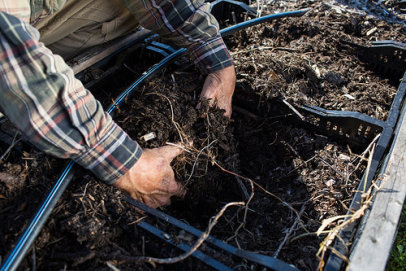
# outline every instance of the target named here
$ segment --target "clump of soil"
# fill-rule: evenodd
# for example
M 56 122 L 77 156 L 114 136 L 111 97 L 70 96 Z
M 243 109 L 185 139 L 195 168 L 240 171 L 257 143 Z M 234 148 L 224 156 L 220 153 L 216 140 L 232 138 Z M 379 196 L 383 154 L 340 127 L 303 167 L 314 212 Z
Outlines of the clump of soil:
M 205 100 L 199 103 L 195 97 L 199 94 L 204 81 L 198 73 L 169 74 L 149 83 L 142 92 L 135 93 L 134 98 L 121 108 L 116 120 L 127 132 L 131 137 L 137 139 L 144 148 L 153 148 L 169 144 L 184 146 L 188 151 L 177 157 L 173 164 L 176 178 L 184 183 L 190 191 L 187 196 L 192 203 L 195 197 L 206 197 L 206 193 L 213 191 L 222 192 L 225 187 L 222 179 L 223 173 L 220 169 L 212 166 L 213 163 L 226 163 L 229 169 L 233 171 L 238 170 L 238 154 L 232 126 L 228 118 L 223 116 L 224 111 L 214 107 L 209 107 L 209 101 Z M 148 141 L 144 141 L 144 135 L 152 133 L 157 137 Z M 210 180 L 210 182 L 198 180 Z M 193 185 L 193 189 L 188 188 Z
M 204 77 L 194 70 L 171 66 L 141 88 L 118 109 L 115 119 L 144 148 L 153 148 L 168 144 L 179 144 L 188 150 L 174 160 L 172 165 L 178 179 L 189 190 L 184 199 L 174 199 L 173 203 L 163 211 L 203 231 L 212 217 L 229 201 L 247 201 L 247 207 L 235 207 L 225 211 L 211 235 L 236 247 L 279 258 L 304 270 L 316 270 L 319 260 L 316 255 L 321 239 L 314 234 L 325 218 L 345 214 L 366 166 L 359 154 L 364 150 L 322 135 L 299 123 L 297 114 L 283 100 L 292 106 L 315 105 L 328 109 L 357 111 L 382 120 L 386 118 L 397 87 L 398 80 L 373 69 L 358 59 L 356 52 L 341 40 L 365 44 L 370 40 L 396 39 L 405 40 L 400 26 L 392 25 L 345 7 L 312 1 L 312 10 L 305 16 L 298 18 L 287 18 L 244 30 L 226 40 L 236 64 L 237 78 L 233 118 L 228 120 L 220 109 L 209 107 L 207 101 L 201 102 L 200 109 L 196 109 Z M 121 192 L 100 182 L 86 171 L 78 169 L 75 178 L 65 193 L 35 243 L 34 248 L 22 264 L 23 269 L 35 266 L 41 270 L 108 270 L 111 265 L 124 270 L 207 270 L 208 266 L 191 257 L 177 264 L 152 266 L 148 264 L 136 264 L 129 260 L 130 256 L 174 257 L 181 252 L 138 227 L 139 221 L 145 221 L 168 233 L 176 240 L 192 244 L 195 239 L 165 222 L 143 213 L 126 203 Z M 30 146 L 18 144 L 0 166 L 0 221 L 0 256 L 4 259 L 49 190 L 64 162 L 37 152 Z M 140 54 L 130 49 L 116 60 L 117 71 L 102 66 L 84 76 L 95 95 L 107 104 L 154 61 L 138 62 Z M 236 270 L 250 270 L 258 268 L 250 262 L 216 251 L 206 243 L 201 250 Z M 278 2 L 267 7 L 269 12 L 284 8 L 295 9 L 309 6 L 308 1 Z M 142 137 L 151 133 L 156 136 L 147 142 Z M 104 80 L 94 83 L 103 73 L 107 74 Z M 4 143 L 0 148 L 2 154 L 9 148 Z

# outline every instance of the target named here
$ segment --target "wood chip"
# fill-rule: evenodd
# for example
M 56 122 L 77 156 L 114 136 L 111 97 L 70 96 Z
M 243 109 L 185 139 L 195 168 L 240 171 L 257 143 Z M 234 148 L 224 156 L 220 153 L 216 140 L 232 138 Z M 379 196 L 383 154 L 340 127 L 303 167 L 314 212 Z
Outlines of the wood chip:
M 334 179 L 330 179 L 324 183 L 329 187 L 333 186 L 336 182 Z
M 120 269 L 115 266 L 110 262 L 106 262 L 106 264 L 111 270 L 116 271 L 120 271 Z
M 366 33 L 366 36 L 370 36 L 376 32 L 377 31 L 377 27 L 375 27 L 371 29 Z
M 153 132 L 151 132 L 141 137 L 141 139 L 142 139 L 146 142 L 155 138 L 156 138 L 156 134 Z
M 353 95 L 348 94 L 344 94 L 343 96 L 351 100 L 355 100 L 355 97 L 351 96 Z
M 350 161 L 350 157 L 349 156 L 344 154 L 340 154 L 339 157 L 340 160 L 346 161 Z

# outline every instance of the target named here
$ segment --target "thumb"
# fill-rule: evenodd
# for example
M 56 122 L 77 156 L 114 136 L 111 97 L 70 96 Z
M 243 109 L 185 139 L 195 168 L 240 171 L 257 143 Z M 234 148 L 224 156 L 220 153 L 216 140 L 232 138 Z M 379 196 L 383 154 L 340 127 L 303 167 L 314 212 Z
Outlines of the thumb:
M 176 181 L 172 182 L 168 190 L 169 190 L 169 194 L 170 192 L 171 194 L 182 198 L 183 197 L 185 196 L 186 192 L 186 188 L 180 183 L 175 180 Z
M 221 80 L 217 74 L 216 73 L 212 73 L 207 76 L 203 85 L 202 91 L 200 97 L 200 99 L 208 99 L 210 100 L 214 98 L 219 88 L 220 90 L 221 86 Z
M 159 148 L 161 155 L 169 161 L 172 161 L 176 156 L 180 155 L 183 151 L 183 150 L 180 146 L 182 145 L 176 146 L 171 145 L 167 145 Z

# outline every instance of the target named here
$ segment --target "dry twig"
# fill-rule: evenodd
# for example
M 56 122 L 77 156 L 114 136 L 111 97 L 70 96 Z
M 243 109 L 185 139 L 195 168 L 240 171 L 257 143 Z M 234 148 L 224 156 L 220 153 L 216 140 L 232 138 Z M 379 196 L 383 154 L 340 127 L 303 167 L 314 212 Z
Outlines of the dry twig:
M 183 131 L 180 126 L 178 122 L 176 122 L 174 118 L 175 118 L 173 107 L 173 106 L 169 98 L 162 94 L 155 92 L 151 93 L 147 93 L 146 95 L 157 95 L 162 97 L 166 99 L 168 102 L 170 106 L 171 112 L 171 120 L 175 127 L 178 132 L 180 139 L 183 144 L 185 144 L 183 137 L 186 137 L 185 133 Z
M 288 102 L 284 99 L 283 100 L 282 99 L 283 103 L 287 105 L 300 119 L 304 121 L 305 119 L 305 117 L 297 110 Z
M 14 136 L 13 140 L 11 144 L 3 154 L 0 158 L 0 163 L 3 160 L 16 144 L 21 141 L 21 138 L 17 139 L 16 139 L 19 134 L 19 132 L 17 131 Z
M 221 166 L 217 161 L 213 160 L 213 163 L 219 167 L 219 168 L 225 172 L 238 177 L 249 181 L 259 188 L 265 193 L 271 196 L 276 199 L 280 202 L 285 206 L 289 208 L 290 210 L 294 212 L 297 217 L 300 217 L 299 214 L 296 209 L 292 207 L 292 205 L 287 202 L 283 201 L 281 198 L 270 192 L 259 184 L 251 179 L 240 175 L 234 172 L 228 170 Z M 300 223 L 305 231 L 308 233 L 310 233 L 309 232 L 301 222 Z
M 251 194 L 246 204 L 245 203 L 244 213 L 243 222 L 239 225 L 234 234 L 234 235 L 227 239 L 227 243 L 228 242 L 233 239 L 237 237 L 239 230 L 245 226 L 246 222 L 247 215 L 248 209 L 248 207 L 254 196 L 254 186 L 252 181 L 250 181 L 251 189 Z
M 192 167 L 192 171 L 191 171 L 190 175 L 186 181 L 186 185 L 187 184 L 193 175 L 195 167 L 199 157 L 205 149 L 211 148 L 209 147 L 217 141 L 218 140 L 215 140 L 213 141 L 209 144 L 201 149 L 198 153 Z
M 230 202 L 223 207 L 215 216 L 210 219 L 209 224 L 205 232 L 204 232 L 190 249 L 190 250 L 176 257 L 170 258 L 165 258 L 143 257 L 145 256 L 137 257 L 121 255 L 114 256 L 114 258 L 121 260 L 129 261 L 137 263 L 141 263 L 144 262 L 154 264 L 158 263 L 159 264 L 171 264 L 179 262 L 185 259 L 195 252 L 209 236 L 212 229 L 217 223 L 219 219 L 224 213 L 228 207 L 238 205 L 242 206 L 246 204 L 243 202 Z M 107 255 L 101 255 L 106 256 L 111 258 L 111 256 Z
M 237 176 L 235 176 L 236 179 L 241 188 L 242 191 L 247 201 L 250 197 L 250 195 L 249 195 L 247 190 L 241 179 L 242 178 L 240 178 Z
M 287 241 L 293 231 L 296 227 L 298 223 L 301 218 L 300 217 L 301 217 L 303 213 L 306 208 L 306 206 L 309 201 L 306 201 L 302 206 L 302 207 L 299 213 L 299 218 L 298 216 L 293 224 L 290 228 L 288 232 L 286 234 L 283 240 L 280 244 L 275 252 L 274 251 L 273 257 L 277 258 L 278 256 L 278 255 Z
M 346 245 L 343 241 L 339 235 L 340 231 L 344 229 L 362 217 L 367 209 L 369 208 L 374 198 L 379 191 L 381 186 L 379 187 L 373 184 L 368 188 L 368 191 L 364 185 L 363 193 L 362 197 L 363 199 L 361 207 L 352 214 L 348 215 L 344 215 L 333 217 L 323 220 L 322 224 L 316 233 L 319 235 L 322 233 L 327 233 L 327 235 L 321 243 L 317 256 L 320 260 L 318 269 L 322 270 L 324 266 L 324 258 L 327 251 L 329 249 L 338 256 L 345 261 L 348 262 L 348 258 L 343 255 L 334 249 L 331 245 L 334 241 L 337 238 L 342 241 L 344 245 Z M 370 157 L 366 171 L 367 172 L 369 171 L 371 159 L 371 155 L 374 151 L 374 146 L 373 144 L 369 157 Z M 337 225 L 329 231 L 325 231 L 326 228 L 337 221 Z M 373 191 L 374 187 L 377 190 Z M 365 179 L 368 177 L 366 175 Z

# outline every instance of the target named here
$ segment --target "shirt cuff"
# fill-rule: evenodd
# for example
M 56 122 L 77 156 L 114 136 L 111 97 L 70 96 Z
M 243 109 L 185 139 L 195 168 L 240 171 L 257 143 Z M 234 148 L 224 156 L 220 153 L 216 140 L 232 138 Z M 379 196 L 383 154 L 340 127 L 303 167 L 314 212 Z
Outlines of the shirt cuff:
M 221 36 L 219 36 L 211 40 L 196 48 L 191 50 L 190 54 L 194 61 L 194 62 L 203 73 L 208 74 L 225 68 L 233 65 L 233 60 Z
M 91 171 L 100 179 L 109 184 L 112 184 L 125 174 L 138 160 L 142 153 L 142 149 L 137 142 L 133 140 L 116 124 L 112 123 L 113 126 L 109 133 L 99 140 L 98 142 L 79 157 L 74 159 L 74 161 L 83 167 Z

